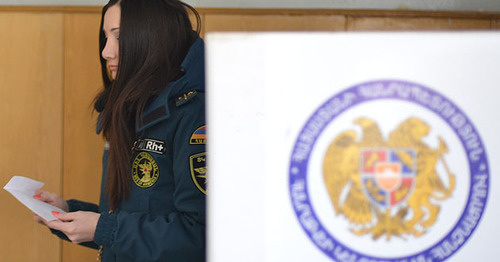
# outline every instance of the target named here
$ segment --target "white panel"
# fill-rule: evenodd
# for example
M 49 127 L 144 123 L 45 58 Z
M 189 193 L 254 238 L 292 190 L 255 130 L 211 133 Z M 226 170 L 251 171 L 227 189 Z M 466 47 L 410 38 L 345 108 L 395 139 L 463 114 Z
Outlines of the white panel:
M 493 201 L 500 197 L 500 179 L 495 178 L 500 166 L 500 139 L 498 132 L 500 65 L 500 33 L 471 33 L 209 33 L 207 37 L 207 69 L 209 165 L 211 175 L 208 198 L 208 257 L 210 262 L 241 261 L 347 261 L 439 261 L 443 258 L 453 261 L 496 261 L 500 251 L 495 245 L 500 229 L 500 206 Z M 349 130 L 354 130 L 361 148 L 363 134 L 376 134 L 353 123 L 359 116 L 368 118 L 378 125 L 384 142 L 365 148 L 371 152 L 405 147 L 388 145 L 390 133 L 411 116 L 426 123 L 415 122 L 412 128 L 399 130 L 402 139 L 393 139 L 394 143 L 407 143 L 405 139 L 412 137 L 426 145 L 432 154 L 419 153 L 411 158 L 421 166 L 416 172 L 398 173 L 398 179 L 405 176 L 409 196 L 390 203 L 392 194 L 384 194 L 384 202 L 378 205 L 371 201 L 369 223 L 361 222 L 368 231 L 358 236 L 352 232 L 363 229 L 344 214 L 335 215 L 334 205 L 356 208 L 363 205 L 344 202 L 332 203 L 324 179 L 323 166 L 326 160 L 326 151 L 334 139 Z M 370 201 L 367 184 L 361 182 L 372 171 L 363 174 L 345 170 L 351 182 L 337 185 L 343 189 L 340 198 L 346 200 L 355 188 L 365 201 Z M 449 152 L 439 151 L 439 136 L 446 144 Z M 409 223 L 420 209 L 424 215 L 413 224 Z M 380 173 L 374 173 L 376 180 L 394 176 Z M 468 143 L 479 136 L 483 144 Z M 301 152 L 305 152 L 307 159 L 298 161 Z M 359 153 L 349 156 L 339 152 L 349 161 Z M 344 168 L 357 168 L 346 162 Z M 305 189 L 296 181 L 305 181 Z M 426 165 L 436 172 L 426 172 Z M 429 213 L 430 208 L 437 208 L 436 213 Z M 443 110 L 451 105 L 454 111 Z M 442 195 L 448 189 L 452 195 Z M 473 225 L 472 233 L 466 226 Z M 467 128 L 470 123 L 476 131 Z M 354 215 L 360 219 L 359 210 Z

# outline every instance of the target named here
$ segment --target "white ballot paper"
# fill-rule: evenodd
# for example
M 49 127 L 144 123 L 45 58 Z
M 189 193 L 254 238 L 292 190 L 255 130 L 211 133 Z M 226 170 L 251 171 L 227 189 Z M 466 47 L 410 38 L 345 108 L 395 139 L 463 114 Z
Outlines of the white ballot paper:
M 44 183 L 28 178 L 20 176 L 13 176 L 9 182 L 3 188 L 10 193 L 23 204 L 31 210 L 36 214 L 48 221 L 56 220 L 56 218 L 52 215 L 52 211 L 56 211 L 60 213 L 67 213 L 59 208 L 34 198 L 36 191 L 43 187 Z

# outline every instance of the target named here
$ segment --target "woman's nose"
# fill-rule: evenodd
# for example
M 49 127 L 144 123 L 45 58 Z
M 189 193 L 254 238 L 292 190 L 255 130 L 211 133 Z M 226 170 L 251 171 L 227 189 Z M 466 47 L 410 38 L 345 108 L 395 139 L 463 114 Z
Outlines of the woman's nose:
M 107 40 L 106 43 L 106 44 L 102 52 L 102 57 L 106 60 L 110 60 L 115 58 L 116 56 L 116 49 L 113 45 L 112 41 Z

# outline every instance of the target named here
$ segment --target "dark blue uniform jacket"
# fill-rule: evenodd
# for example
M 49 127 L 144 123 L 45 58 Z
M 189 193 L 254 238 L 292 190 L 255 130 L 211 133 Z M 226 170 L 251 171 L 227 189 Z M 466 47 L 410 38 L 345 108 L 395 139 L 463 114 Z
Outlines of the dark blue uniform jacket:
M 182 64 L 185 74 L 167 86 L 146 108 L 137 126 L 137 139 L 130 166 L 131 184 L 131 192 L 128 198 L 122 201 L 118 208 L 109 215 L 109 206 L 104 186 L 108 152 L 104 150 L 103 161 L 103 175 L 100 202 L 99 206 L 76 200 L 68 200 L 70 212 L 81 210 L 99 212 L 101 215 L 96 228 L 94 242 L 83 244 L 92 247 L 103 246 L 102 260 L 106 262 L 113 261 L 205 261 L 205 187 L 206 179 L 205 126 L 204 62 L 204 43 L 200 37 L 191 47 Z

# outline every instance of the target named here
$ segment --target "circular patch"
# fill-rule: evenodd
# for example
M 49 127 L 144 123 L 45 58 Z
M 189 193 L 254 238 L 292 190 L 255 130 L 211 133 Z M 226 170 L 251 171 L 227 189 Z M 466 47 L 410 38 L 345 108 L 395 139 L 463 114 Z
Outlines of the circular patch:
M 363 83 L 349 88 L 333 96 L 320 106 L 307 121 L 297 137 L 290 160 L 289 173 L 289 186 L 291 202 L 299 223 L 310 239 L 323 253 L 335 261 L 440 261 L 448 259 L 464 245 L 477 227 L 485 209 L 489 190 L 489 169 L 485 147 L 474 125 L 462 110 L 450 100 L 434 90 L 415 83 L 388 80 Z
M 204 153 L 200 153 L 193 155 L 189 156 L 190 168 L 192 179 L 197 188 L 204 194 L 206 194 L 207 173 L 206 164 L 206 152 L 202 152 Z
M 159 168 L 157 163 L 151 154 L 145 152 L 141 152 L 135 156 L 132 166 L 132 179 L 136 185 L 142 188 L 148 188 L 154 185 L 158 179 L 159 175 Z

